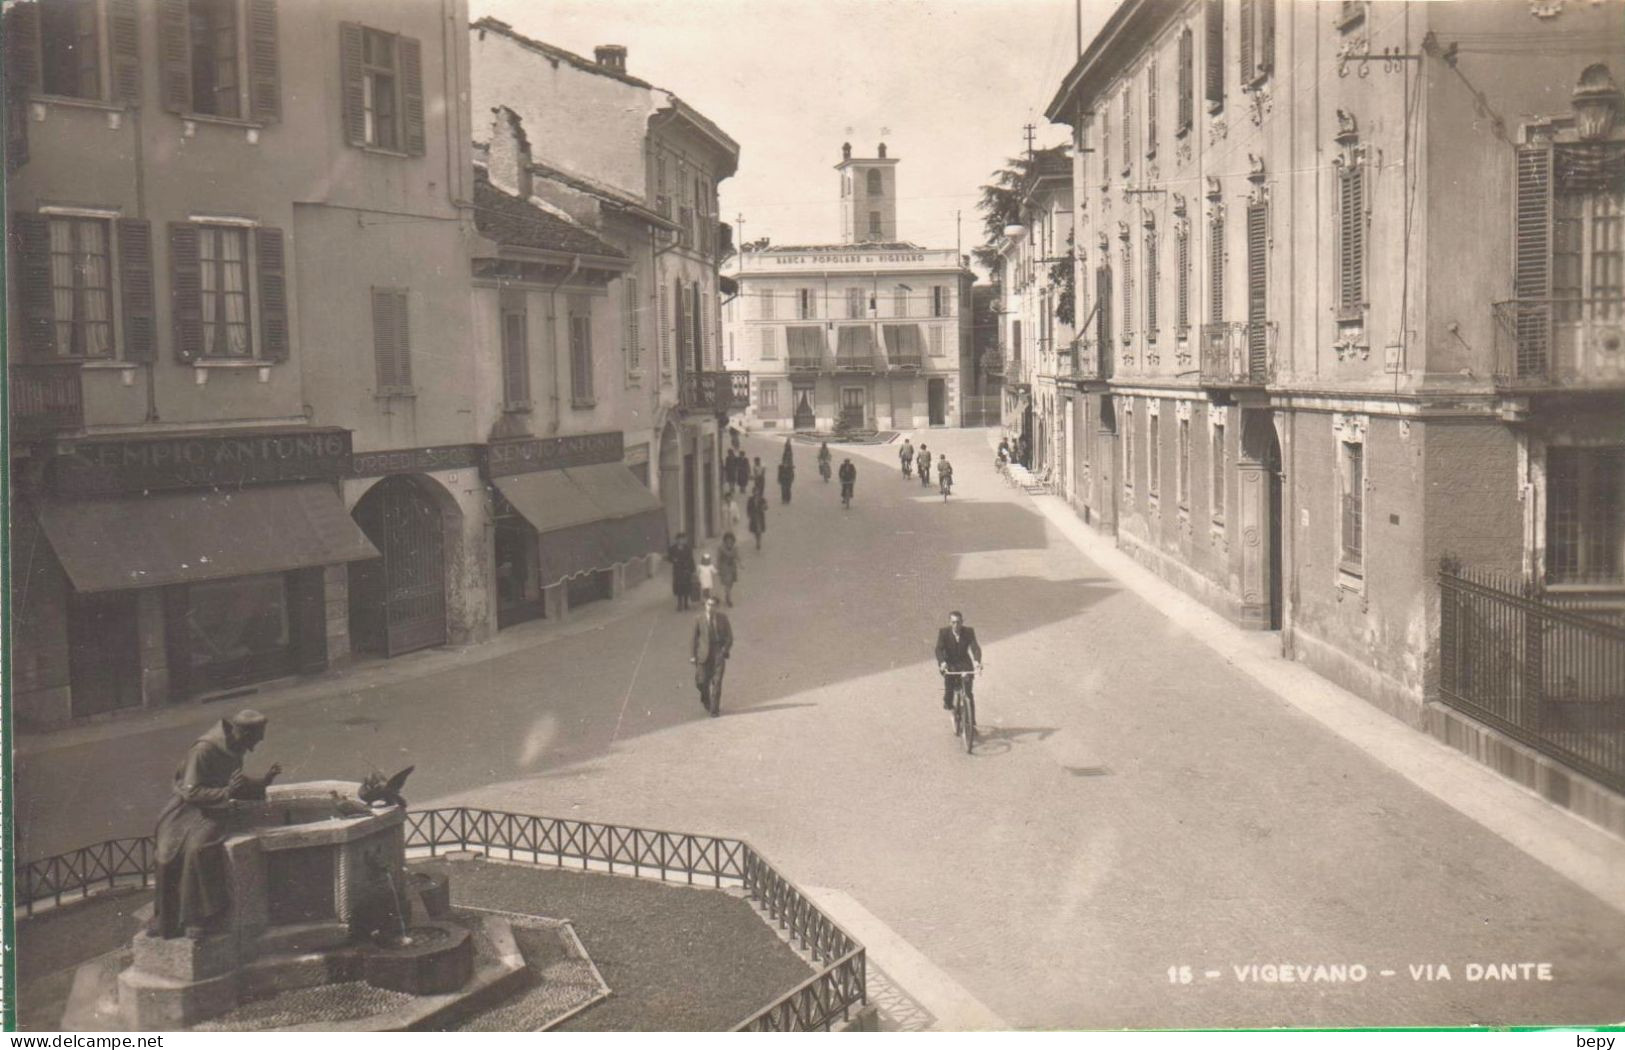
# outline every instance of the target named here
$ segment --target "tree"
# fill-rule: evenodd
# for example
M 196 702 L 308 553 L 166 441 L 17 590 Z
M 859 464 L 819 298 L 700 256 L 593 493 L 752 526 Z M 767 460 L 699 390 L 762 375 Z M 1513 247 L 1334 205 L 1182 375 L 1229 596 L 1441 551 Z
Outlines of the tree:
M 1007 159 L 1005 165 L 992 173 L 990 182 L 981 187 L 981 197 L 978 207 L 983 212 L 984 232 L 989 246 L 1002 238 L 1005 226 L 1023 223 L 1022 204 L 1032 176 L 1044 159 L 1065 158 L 1067 146 L 1060 145 Z

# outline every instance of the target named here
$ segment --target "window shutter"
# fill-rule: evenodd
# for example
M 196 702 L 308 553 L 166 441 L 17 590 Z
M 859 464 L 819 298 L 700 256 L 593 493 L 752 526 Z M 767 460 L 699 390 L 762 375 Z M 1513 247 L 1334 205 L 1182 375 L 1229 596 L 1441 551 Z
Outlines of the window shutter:
M 628 323 L 628 344 L 629 356 L 628 367 L 632 369 L 641 368 L 641 313 L 642 303 L 639 288 L 639 281 L 636 275 L 628 275 L 624 280 L 625 307 Z
M 1241 83 L 1244 87 L 1253 80 L 1255 73 L 1254 57 L 1255 35 L 1255 10 L 1256 0 L 1240 0 L 1239 12 L 1240 36 L 1238 63 Z
M 1222 104 L 1224 98 L 1223 53 L 1224 29 L 1224 17 L 1223 0 L 1205 0 L 1204 16 L 1205 20 L 1205 99 L 1216 107 Z
M 1123 170 L 1126 176 L 1131 167 L 1133 157 L 1132 134 L 1132 84 L 1125 86 L 1122 96 L 1122 160 Z
M 150 223 L 146 220 L 120 219 L 117 224 L 118 250 L 123 326 L 123 357 L 127 362 L 151 362 L 156 354 L 156 319 L 152 249 Z
M 201 274 L 199 256 L 199 231 L 197 225 L 171 222 L 169 226 L 169 249 L 171 269 L 171 306 L 174 355 L 183 363 L 194 361 L 202 354 L 203 346 Z
M 379 393 L 409 393 L 412 386 L 407 292 L 403 290 L 374 288 L 372 294 L 375 360 Z
M 280 229 L 268 227 L 257 228 L 255 239 L 261 319 L 262 356 L 268 361 L 285 361 L 289 355 L 289 323 L 285 268 L 284 236 Z
M 119 103 L 140 104 L 141 74 L 139 48 L 139 20 L 135 0 L 109 0 L 107 12 L 112 101 Z
M 1224 319 L 1224 225 L 1222 218 L 1215 217 L 1211 223 L 1209 243 L 1209 322 L 1216 324 L 1222 323 Z
M 1274 66 L 1275 38 L 1275 0 L 1253 0 L 1260 13 L 1260 20 L 1258 50 L 1258 76 L 1272 73 Z
M 1194 121 L 1194 47 L 1193 38 L 1190 28 L 1185 28 L 1179 37 L 1178 108 L 1178 131 L 1182 133 L 1190 129 Z
M 665 285 L 661 284 L 658 288 L 658 315 L 657 334 L 658 352 L 664 380 L 669 380 L 672 373 L 671 322 L 668 295 Z
M 1148 63 L 1146 74 L 1146 115 L 1147 131 L 1146 154 L 1149 158 L 1155 155 L 1157 146 L 1157 69 L 1155 59 L 1151 58 Z
M 1267 364 L 1266 354 L 1265 323 L 1267 319 L 1266 251 L 1267 239 L 1267 209 L 1263 203 L 1249 204 L 1247 212 L 1248 317 L 1249 375 L 1254 378 L 1263 377 Z
M 1339 228 L 1338 241 L 1339 305 L 1344 312 L 1358 310 L 1364 302 L 1363 276 L 1364 234 L 1363 172 L 1359 166 L 1347 165 L 1339 171 Z
M 1544 373 L 1548 354 L 1553 245 L 1552 234 L 1552 151 L 1548 145 L 1518 147 L 1516 158 L 1517 170 L 1513 290 L 1515 299 L 1522 301 L 1515 308 L 1516 363 L 1518 376 Z
M 365 95 L 363 71 L 363 29 L 355 23 L 340 23 L 341 94 L 342 122 L 346 141 L 353 146 L 365 146 Z
M 402 108 L 404 123 L 406 152 L 415 156 L 423 156 L 426 149 L 424 101 L 422 79 L 421 46 L 416 38 L 399 37 L 398 41 L 402 88 Z
M 1190 273 L 1189 244 L 1190 236 L 1188 227 L 1179 229 L 1176 239 L 1176 327 L 1183 333 L 1189 326 L 1189 279 Z
M 251 116 L 254 120 L 267 122 L 281 120 L 276 0 L 248 0 L 248 60 Z
M 167 112 L 190 113 L 193 108 L 189 41 L 188 0 L 159 0 L 158 19 L 158 32 L 162 105 Z
M 1109 352 L 1110 343 L 1112 336 L 1111 312 L 1112 307 L 1111 284 L 1111 270 L 1103 266 L 1096 270 L 1097 336 L 1098 351 L 1101 356 L 1102 377 L 1105 377 L 1105 361 Z
M 12 5 L 5 11 L 3 26 L 5 49 L 6 79 L 7 171 L 15 171 L 28 161 L 28 94 L 39 89 L 40 84 L 38 7 L 32 2 Z
M 1122 309 L 1121 328 L 1122 341 L 1127 344 L 1132 341 L 1134 329 L 1133 290 L 1134 270 L 1130 245 L 1125 243 L 1123 249 Z
M 22 326 L 22 342 L 25 353 L 32 356 L 49 357 L 54 351 L 54 303 L 51 279 L 49 220 L 37 214 L 17 212 L 12 215 L 11 234 L 17 266 L 17 285 Z
M 1158 325 L 1158 287 L 1160 276 L 1159 272 L 1158 249 L 1155 230 L 1146 230 L 1144 247 L 1145 257 L 1144 263 L 1146 287 L 1145 291 L 1146 335 L 1148 341 L 1153 342 L 1157 339 Z

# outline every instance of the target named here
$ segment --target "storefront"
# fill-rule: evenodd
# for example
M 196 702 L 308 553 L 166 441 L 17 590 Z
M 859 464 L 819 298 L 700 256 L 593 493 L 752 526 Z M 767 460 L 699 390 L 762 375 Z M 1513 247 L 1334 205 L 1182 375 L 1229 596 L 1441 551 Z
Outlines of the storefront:
M 29 585 L 17 596 L 30 622 L 32 694 L 29 721 L 56 725 L 126 707 L 147 706 L 229 690 L 291 673 L 317 671 L 348 655 L 348 632 L 330 597 L 343 594 L 346 566 L 380 554 L 346 514 L 337 486 L 351 455 L 348 431 L 312 428 L 242 431 L 63 442 L 47 465 L 41 490 L 30 495 L 22 512 L 30 516 L 31 564 L 23 574 Z
M 557 616 L 586 602 L 613 597 L 625 586 L 625 567 L 666 549 L 668 523 L 661 503 L 627 463 L 620 431 L 566 437 L 495 442 L 485 449 L 485 474 L 491 485 L 495 520 L 499 624 L 504 627 L 540 616 Z

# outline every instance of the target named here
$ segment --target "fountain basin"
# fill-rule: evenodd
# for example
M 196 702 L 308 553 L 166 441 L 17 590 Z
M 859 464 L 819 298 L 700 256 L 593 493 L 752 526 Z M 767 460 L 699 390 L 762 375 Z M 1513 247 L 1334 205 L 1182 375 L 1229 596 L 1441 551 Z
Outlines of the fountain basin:
M 396 935 L 384 943 L 370 946 L 363 955 L 363 972 L 365 981 L 374 987 L 416 995 L 432 995 L 452 992 L 462 988 L 474 972 L 474 944 L 468 928 L 446 921 L 432 921 L 407 927 L 403 935 Z

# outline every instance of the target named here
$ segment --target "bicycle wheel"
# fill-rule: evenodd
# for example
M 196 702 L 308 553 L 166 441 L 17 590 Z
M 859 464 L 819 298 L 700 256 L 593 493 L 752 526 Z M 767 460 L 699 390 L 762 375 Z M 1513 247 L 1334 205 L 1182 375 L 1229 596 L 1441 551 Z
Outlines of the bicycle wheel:
M 976 732 L 974 708 L 974 700 L 962 685 L 961 692 L 964 709 L 964 731 L 963 735 L 967 754 L 971 754 L 974 747 Z

